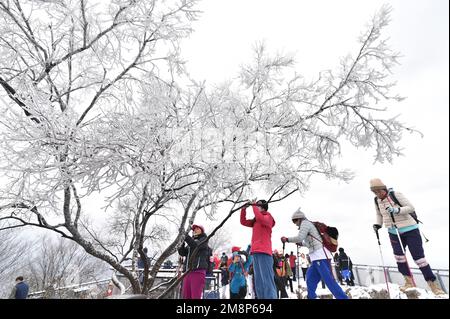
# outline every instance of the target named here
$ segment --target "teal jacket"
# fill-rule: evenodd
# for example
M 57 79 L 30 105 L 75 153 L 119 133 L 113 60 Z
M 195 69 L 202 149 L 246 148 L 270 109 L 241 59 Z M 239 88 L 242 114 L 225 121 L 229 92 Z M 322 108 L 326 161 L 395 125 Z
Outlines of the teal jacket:
M 245 287 L 247 285 L 246 281 L 246 277 L 245 274 L 248 273 L 250 266 L 252 263 L 253 257 L 250 255 L 248 255 L 247 261 L 243 264 L 241 257 L 239 262 L 230 264 L 229 269 L 230 279 L 231 277 L 230 285 L 230 289 L 231 293 L 238 293 L 241 288 L 241 287 Z M 238 254 L 234 252 L 233 256 L 234 258 L 234 254 Z

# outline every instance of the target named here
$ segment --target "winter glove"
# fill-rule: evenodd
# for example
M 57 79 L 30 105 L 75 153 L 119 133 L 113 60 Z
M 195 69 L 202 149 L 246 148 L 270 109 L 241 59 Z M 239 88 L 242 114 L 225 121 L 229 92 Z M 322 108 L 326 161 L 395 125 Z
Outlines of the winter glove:
M 400 210 L 400 208 L 389 207 L 387 208 L 386 209 L 389 214 L 399 214 Z
M 247 201 L 244 205 L 245 208 L 247 208 L 253 205 L 255 205 L 256 200 L 255 202 L 255 200 L 251 200 Z
M 282 237 L 281 238 L 281 242 L 284 243 L 288 242 L 288 238 L 284 236 Z
M 377 232 L 381 227 L 382 226 L 378 224 L 374 224 L 373 227 L 374 231 Z

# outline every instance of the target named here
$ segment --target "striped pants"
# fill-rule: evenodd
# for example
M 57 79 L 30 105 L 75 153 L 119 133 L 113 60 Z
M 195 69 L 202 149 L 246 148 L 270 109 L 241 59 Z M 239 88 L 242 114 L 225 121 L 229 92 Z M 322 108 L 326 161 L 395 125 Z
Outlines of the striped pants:
M 414 261 L 421 271 L 426 281 L 435 281 L 436 278 L 432 271 L 430 266 L 425 258 L 422 240 L 419 229 L 415 229 L 410 231 L 400 234 L 401 241 L 405 250 L 407 246 L 408 247 L 412 256 Z M 399 272 L 405 276 L 411 276 L 407 264 L 406 256 L 403 254 L 400 242 L 397 235 L 389 233 L 390 240 L 391 244 L 398 267 Z

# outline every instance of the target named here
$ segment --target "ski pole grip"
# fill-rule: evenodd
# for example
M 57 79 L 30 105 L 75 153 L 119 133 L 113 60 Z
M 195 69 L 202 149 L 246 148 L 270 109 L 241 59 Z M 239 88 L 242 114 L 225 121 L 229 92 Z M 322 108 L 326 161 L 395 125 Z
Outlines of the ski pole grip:
M 379 242 L 379 235 L 378 228 L 376 231 L 374 228 L 374 230 L 376 234 L 376 236 Z

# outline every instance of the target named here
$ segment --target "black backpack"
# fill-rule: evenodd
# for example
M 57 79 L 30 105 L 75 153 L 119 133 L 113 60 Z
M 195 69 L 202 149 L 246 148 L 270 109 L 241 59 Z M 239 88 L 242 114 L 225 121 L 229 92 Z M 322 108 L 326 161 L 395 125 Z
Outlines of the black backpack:
M 394 203 L 401 207 L 403 207 L 403 206 L 396 197 L 394 191 L 390 191 L 389 193 L 388 191 L 388 195 Z M 422 223 L 418 218 L 416 213 L 415 211 L 411 213 L 410 212 L 410 216 L 415 220 L 417 224 Z M 375 203 L 378 208 L 378 210 L 380 210 L 378 204 L 377 197 L 374 197 L 374 199 Z

